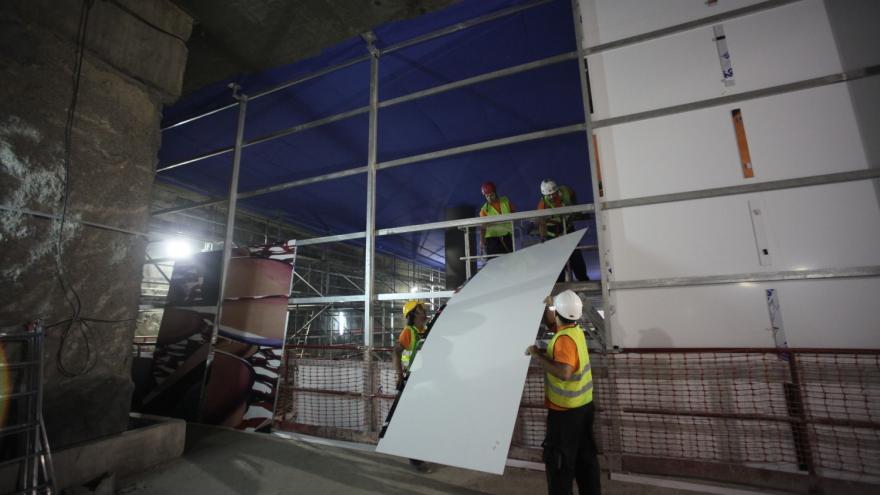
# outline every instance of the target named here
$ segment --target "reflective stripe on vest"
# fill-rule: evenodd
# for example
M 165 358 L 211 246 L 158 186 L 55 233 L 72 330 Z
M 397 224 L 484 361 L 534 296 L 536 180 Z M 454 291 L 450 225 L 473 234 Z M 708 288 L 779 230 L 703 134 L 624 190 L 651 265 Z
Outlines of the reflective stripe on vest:
M 563 221 L 563 216 L 554 216 L 547 219 L 547 226 L 552 228 L 547 228 L 547 237 L 555 237 L 563 232 L 556 232 L 554 226 L 562 227 Z M 570 190 L 567 186 L 560 186 L 558 190 L 561 198 L 562 206 L 570 206 L 572 202 Z M 549 199 L 549 196 L 543 196 L 544 207 L 548 209 L 556 208 L 552 200 Z
M 513 230 L 512 222 L 501 222 L 503 223 L 491 224 L 486 224 L 486 238 L 499 237 L 511 234 Z M 485 216 L 491 216 L 511 213 L 509 202 L 507 197 L 499 197 L 499 204 L 501 211 L 496 210 L 490 202 L 485 203 L 481 209 L 481 212 L 485 213 Z
M 408 371 L 409 367 L 414 359 L 417 353 L 423 345 L 424 339 L 415 326 L 411 325 L 404 328 L 405 333 L 407 331 L 411 332 L 410 337 L 410 344 L 408 348 L 403 350 L 401 357 L 401 361 L 403 365 L 404 371 Z
M 545 373 L 545 393 L 548 400 L 559 407 L 570 409 L 583 406 L 591 402 L 593 389 L 591 368 L 588 351 L 583 329 L 578 324 L 558 330 L 550 342 L 547 351 L 547 355 L 552 361 L 556 341 L 561 336 L 567 336 L 575 342 L 578 354 L 579 367 L 572 375 L 569 380 L 563 380 L 549 373 Z

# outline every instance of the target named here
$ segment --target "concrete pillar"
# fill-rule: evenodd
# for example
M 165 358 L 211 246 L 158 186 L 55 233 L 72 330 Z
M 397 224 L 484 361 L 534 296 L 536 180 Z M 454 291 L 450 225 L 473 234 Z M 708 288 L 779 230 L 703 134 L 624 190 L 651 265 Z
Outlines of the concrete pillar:
M 132 389 L 130 376 L 132 339 L 137 311 L 145 243 L 143 237 L 86 226 L 78 221 L 95 222 L 133 231 L 147 230 L 151 188 L 160 140 L 161 105 L 174 101 L 180 94 L 192 19 L 168 0 L 121 0 L 122 4 L 162 30 L 150 26 L 111 2 L 97 1 L 91 5 L 70 147 L 68 208 L 60 262 L 65 282 L 75 290 L 81 302 L 81 317 L 119 321 L 76 323 L 66 333 L 64 324 L 48 328 L 45 353 L 45 414 L 50 443 L 56 448 L 126 430 Z M 65 188 L 65 124 L 73 93 L 77 49 L 76 38 L 82 3 L 78 1 L 11 0 L 0 3 L 0 69 L 4 83 L 0 87 L 0 206 L 0 260 L 0 326 L 15 326 L 39 317 L 50 323 L 70 319 L 73 313 L 58 282 L 55 257 L 59 223 L 17 211 L 25 209 L 60 215 Z

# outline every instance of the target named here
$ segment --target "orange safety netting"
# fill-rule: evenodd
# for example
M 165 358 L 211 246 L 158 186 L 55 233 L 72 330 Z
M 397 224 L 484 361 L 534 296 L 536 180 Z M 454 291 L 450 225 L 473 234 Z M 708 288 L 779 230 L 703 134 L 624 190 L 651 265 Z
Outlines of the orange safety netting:
M 880 350 L 754 349 L 633 349 L 618 353 L 591 353 L 597 414 L 595 435 L 604 456 L 705 462 L 873 482 L 880 480 Z M 275 426 L 280 429 L 340 439 L 374 442 L 396 394 L 395 377 L 387 349 L 373 349 L 368 358 L 361 346 L 292 346 L 287 349 Z M 538 461 L 544 433 L 543 376 L 539 368 L 530 368 L 509 453 L 514 458 Z

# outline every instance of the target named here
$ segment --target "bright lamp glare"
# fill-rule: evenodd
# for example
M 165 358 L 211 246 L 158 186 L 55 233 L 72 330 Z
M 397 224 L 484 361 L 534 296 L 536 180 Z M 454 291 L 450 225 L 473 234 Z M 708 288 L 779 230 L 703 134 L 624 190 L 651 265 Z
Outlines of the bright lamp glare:
M 419 288 L 416 286 L 412 286 L 410 290 L 411 293 L 415 293 L 419 292 Z
M 345 315 L 341 314 L 340 314 L 338 319 L 339 327 L 338 331 L 339 335 L 343 335 L 345 330 L 345 328 L 347 325 L 347 319 Z
M 179 259 L 189 257 L 192 253 L 192 249 L 190 245 L 184 241 L 178 240 L 170 240 L 165 242 L 165 246 L 164 247 L 166 256 L 173 259 Z

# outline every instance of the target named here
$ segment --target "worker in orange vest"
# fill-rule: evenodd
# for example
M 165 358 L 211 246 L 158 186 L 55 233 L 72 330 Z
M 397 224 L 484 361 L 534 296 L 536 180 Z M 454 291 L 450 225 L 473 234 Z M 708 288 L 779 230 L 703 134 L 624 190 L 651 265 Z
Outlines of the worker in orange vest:
M 566 186 L 560 186 L 550 179 L 546 179 L 540 184 L 541 197 L 536 208 L 540 210 L 565 207 L 577 204 L 575 192 Z M 559 215 L 561 216 L 546 217 L 539 220 L 539 231 L 542 240 L 554 238 L 574 231 L 573 219 L 572 215 Z M 590 281 L 581 251 L 576 249 L 569 258 L 569 265 L 576 280 L 583 281 Z M 562 282 L 565 276 L 561 273 L 557 281 Z
M 483 252 L 488 255 L 506 254 L 512 252 L 513 244 L 513 221 L 505 222 L 484 225 L 480 230 L 480 241 Z M 515 211 L 506 196 L 498 196 L 494 182 L 488 181 L 481 185 L 481 192 L 487 201 L 481 208 L 480 213 L 481 217 L 509 214 Z

